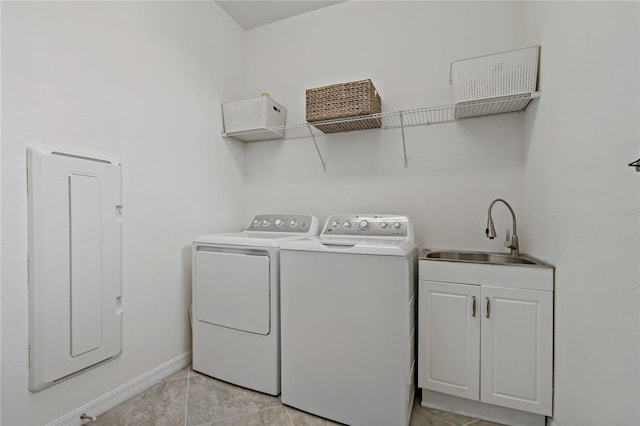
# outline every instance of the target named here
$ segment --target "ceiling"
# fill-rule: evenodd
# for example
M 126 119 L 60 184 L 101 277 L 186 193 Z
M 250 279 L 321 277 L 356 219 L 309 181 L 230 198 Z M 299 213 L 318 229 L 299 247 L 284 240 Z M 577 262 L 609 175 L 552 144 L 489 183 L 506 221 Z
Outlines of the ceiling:
M 217 2 L 240 26 L 246 30 L 291 17 L 336 4 L 341 3 L 346 0 L 336 1 L 312 1 L 302 0 L 294 1 L 290 0 L 286 1 L 272 1 L 268 0 L 260 1 L 255 1 L 235 0 L 227 1 L 217 0 Z

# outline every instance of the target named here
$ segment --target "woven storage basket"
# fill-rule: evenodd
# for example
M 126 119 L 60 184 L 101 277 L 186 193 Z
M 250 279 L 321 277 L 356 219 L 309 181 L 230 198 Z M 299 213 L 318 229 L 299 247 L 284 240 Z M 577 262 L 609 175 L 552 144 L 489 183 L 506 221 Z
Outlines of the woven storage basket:
M 306 90 L 306 120 L 312 123 L 320 121 L 354 117 L 381 113 L 381 98 L 370 79 L 358 81 L 338 84 Z M 337 124 L 320 124 L 314 126 L 325 133 L 331 133 L 376 128 L 381 128 L 381 118 L 372 118 L 360 120 L 349 121 Z
M 452 62 L 450 76 L 456 103 L 491 98 L 495 98 L 519 94 L 535 92 L 537 87 L 538 64 L 540 46 L 535 46 Z

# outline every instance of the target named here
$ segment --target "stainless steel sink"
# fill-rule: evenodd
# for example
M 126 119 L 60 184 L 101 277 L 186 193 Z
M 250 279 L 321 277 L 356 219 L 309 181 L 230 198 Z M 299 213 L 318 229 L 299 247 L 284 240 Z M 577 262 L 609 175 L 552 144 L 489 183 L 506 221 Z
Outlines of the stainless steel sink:
M 529 256 L 522 254 L 515 256 L 507 254 L 480 252 L 434 250 L 426 249 L 422 253 L 419 259 L 448 261 L 455 262 L 482 263 L 488 264 L 507 265 L 543 266 L 545 267 L 550 266 L 543 262 Z

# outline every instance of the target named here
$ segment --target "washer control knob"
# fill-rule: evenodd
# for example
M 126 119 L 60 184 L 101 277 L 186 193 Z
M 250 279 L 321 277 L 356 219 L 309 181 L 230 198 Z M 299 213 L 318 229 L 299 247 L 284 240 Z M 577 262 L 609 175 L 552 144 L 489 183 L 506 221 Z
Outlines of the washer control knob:
M 269 221 L 268 219 L 264 219 L 262 222 L 262 226 L 265 227 L 269 225 Z
M 292 219 L 291 221 L 290 219 L 289 226 L 291 227 L 295 227 L 297 225 L 297 221 L 296 219 Z
M 379 225 L 381 229 L 384 229 L 389 225 L 385 222 L 381 222 L 383 223 L 379 223 L 381 224 Z
M 275 218 L 274 224 L 276 227 L 280 227 L 283 223 L 282 219 L 278 218 L 276 220 Z
M 338 221 L 334 221 L 331 223 L 331 227 L 333 228 L 337 228 L 339 226 L 339 222 Z
M 260 222 L 260 220 L 258 219 L 254 219 L 253 224 L 255 226 L 259 224 Z
M 393 225 L 393 226 L 395 229 L 399 229 L 401 226 L 402 225 L 398 222 L 395 222 Z
M 343 227 L 346 229 L 352 228 L 350 227 L 352 226 L 350 221 L 346 221 L 343 223 Z
M 359 224 L 360 231 L 361 230 L 365 230 L 369 228 L 370 226 L 370 224 L 368 220 L 362 220 Z

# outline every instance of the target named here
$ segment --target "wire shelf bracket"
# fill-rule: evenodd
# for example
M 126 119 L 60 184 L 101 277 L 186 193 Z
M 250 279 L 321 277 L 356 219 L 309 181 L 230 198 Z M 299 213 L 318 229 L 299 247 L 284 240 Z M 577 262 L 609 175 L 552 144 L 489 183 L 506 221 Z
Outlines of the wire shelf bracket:
M 320 160 L 322 164 L 323 172 L 326 172 L 326 164 L 319 148 L 314 134 L 310 124 L 308 122 L 307 124 L 308 128 L 314 145 Z
M 404 128 L 403 111 L 400 111 L 400 119 L 402 138 L 403 149 L 404 161 L 404 168 L 408 168 L 408 162 L 407 158 L 406 145 Z

